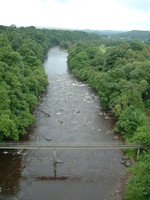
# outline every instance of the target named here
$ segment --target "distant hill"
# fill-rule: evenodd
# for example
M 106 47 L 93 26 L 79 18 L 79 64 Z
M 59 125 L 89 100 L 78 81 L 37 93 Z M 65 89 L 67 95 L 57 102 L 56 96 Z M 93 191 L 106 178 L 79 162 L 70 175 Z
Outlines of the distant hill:
M 84 29 L 86 30 L 82 30 L 89 33 L 94 33 L 99 34 L 105 37 L 112 37 L 128 40 L 137 39 L 141 39 L 139 40 L 145 41 L 150 39 L 150 31 L 146 31 L 136 30 L 128 31 L 112 30 L 96 30 Z
M 150 31 L 145 31 L 137 30 L 133 30 L 131 31 L 120 33 L 117 34 L 117 37 L 124 39 L 130 40 L 133 39 L 139 39 L 144 41 L 150 39 Z
M 106 36 L 111 36 L 115 35 L 119 33 L 123 33 L 125 31 L 115 30 L 96 30 L 84 29 L 84 31 L 90 33 L 94 33 Z

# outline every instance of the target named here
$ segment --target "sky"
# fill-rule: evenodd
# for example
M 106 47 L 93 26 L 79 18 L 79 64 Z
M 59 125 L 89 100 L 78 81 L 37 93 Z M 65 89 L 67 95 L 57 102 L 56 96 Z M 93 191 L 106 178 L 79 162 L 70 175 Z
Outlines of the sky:
M 31 26 L 52 28 L 73 29 L 110 30 L 150 30 L 150 0 L 0 0 L 0 25 L 4 25 L 9 26 L 13 24 L 17 26 Z

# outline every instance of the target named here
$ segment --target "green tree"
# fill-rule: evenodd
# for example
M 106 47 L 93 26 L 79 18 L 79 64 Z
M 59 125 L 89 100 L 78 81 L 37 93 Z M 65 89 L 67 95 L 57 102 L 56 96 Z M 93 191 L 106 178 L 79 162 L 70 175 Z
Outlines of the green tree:
M 133 175 L 130 177 L 129 182 L 126 189 L 125 200 L 129 200 L 133 199 L 138 200 L 149 200 L 150 198 L 150 173 L 149 175 L 150 168 L 150 164 L 149 166 L 150 160 L 150 155 L 149 153 L 145 153 L 141 156 L 140 156 L 139 160 L 131 169 L 131 171 Z
M 125 50 L 120 48 L 121 47 L 114 47 L 112 48 L 107 50 L 106 53 L 106 59 L 104 69 L 106 71 L 113 68 L 117 59 L 122 58 L 125 56 Z
M 139 127 L 144 125 L 146 120 L 144 113 L 140 110 L 139 109 L 135 109 L 134 106 L 130 106 L 128 107 L 127 107 L 125 111 L 123 111 L 118 119 L 118 123 L 117 121 L 115 128 L 115 131 L 121 133 L 123 136 L 131 138 L 133 137 L 134 133 L 137 129 Z

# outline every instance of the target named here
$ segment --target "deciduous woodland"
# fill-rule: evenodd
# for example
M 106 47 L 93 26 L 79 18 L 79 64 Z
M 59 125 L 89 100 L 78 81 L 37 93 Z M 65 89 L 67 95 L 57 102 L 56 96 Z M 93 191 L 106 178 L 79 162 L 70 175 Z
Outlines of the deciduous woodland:
M 20 136 L 27 133 L 27 128 L 33 123 L 35 119 L 32 112 L 37 104 L 39 95 L 44 91 L 48 82 L 42 63 L 50 47 L 55 46 L 59 46 L 68 49 L 68 66 L 74 75 L 79 79 L 88 83 L 94 89 L 98 92 L 100 99 L 100 104 L 106 109 L 110 109 L 116 120 L 115 131 L 123 137 L 126 142 L 143 144 L 149 146 L 150 144 L 150 132 L 149 128 L 150 124 L 149 120 L 150 118 L 150 40 L 143 41 L 131 39 L 125 40 L 118 38 L 108 38 L 101 35 L 79 31 L 75 31 L 42 29 L 37 29 L 34 27 L 23 27 L 17 28 L 13 26 L 8 27 L 0 26 L 0 116 L 0 141 L 5 140 L 11 140 L 18 141 Z M 126 190 L 125 200 L 146 200 L 150 199 L 150 155 L 149 151 L 142 151 L 136 163 L 129 170 L 131 174 Z M 135 151 L 128 151 L 127 154 L 134 156 Z
M 37 29 L 33 27 L 25 28 L 20 28 L 0 26 L 0 91 L 0 97 L 1 95 L 0 104 L 0 140 L 18 140 L 20 136 L 26 134 L 28 126 L 33 123 L 35 119 L 32 113 L 33 108 L 36 106 L 39 95 L 43 92 L 45 88 L 48 83 L 46 74 L 42 65 L 42 62 L 48 51 L 50 47 L 55 46 L 62 46 L 66 48 L 73 42 L 81 40 L 86 41 L 97 40 L 101 37 L 94 34 L 90 35 L 86 33 L 82 32 L 74 31 L 62 31 L 42 29 Z
M 126 142 L 144 144 L 150 146 L 150 132 L 149 128 L 150 124 L 149 120 L 150 104 L 150 46 L 149 42 L 143 43 L 140 41 L 121 41 L 116 44 L 110 46 L 103 42 L 102 46 L 84 43 L 79 43 L 75 45 L 69 50 L 68 65 L 72 72 L 78 78 L 83 81 L 85 81 L 98 92 L 101 105 L 106 109 L 111 110 L 116 120 L 115 131 L 123 137 Z M 150 169 L 150 156 L 149 152 L 143 152 L 137 162 L 131 169 L 134 176 L 131 177 L 128 184 L 125 199 L 130 200 L 134 199 L 138 200 L 143 199 L 147 200 L 150 199 L 150 177 L 149 173 Z M 129 150 L 128 154 L 134 155 L 135 152 Z

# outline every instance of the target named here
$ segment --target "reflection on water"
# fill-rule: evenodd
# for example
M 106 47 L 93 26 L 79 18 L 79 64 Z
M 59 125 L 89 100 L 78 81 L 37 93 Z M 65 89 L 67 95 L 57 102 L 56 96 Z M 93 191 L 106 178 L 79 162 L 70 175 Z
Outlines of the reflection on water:
M 2 189 L 0 199 L 5 200 L 19 199 L 20 200 L 47 200 L 51 199 L 62 200 L 92 200 L 109 199 L 122 200 L 122 195 L 121 191 L 122 185 L 121 179 L 125 174 L 125 167 L 120 163 L 122 155 L 121 150 L 57 150 L 57 158 L 64 162 L 54 165 L 53 154 L 53 150 L 42 150 L 27 150 L 15 155 L 11 154 L 0 154 L 0 186 Z M 118 140 L 113 131 L 114 124 L 110 115 L 101 109 L 98 96 L 94 91 L 85 84 L 78 81 L 70 74 L 68 73 L 66 61 L 67 61 L 67 53 L 59 50 L 58 48 L 52 48 L 48 54 L 48 59 L 43 63 L 50 82 L 45 93 L 40 101 L 39 105 L 35 111 L 36 118 L 36 122 L 31 132 L 25 139 L 35 141 L 85 143 L 92 143 L 106 141 L 114 141 Z
M 45 176 L 37 177 L 36 180 L 39 181 L 54 181 L 59 180 L 60 181 L 64 181 L 68 179 L 68 177 L 64 176 L 57 177 L 57 170 L 56 166 L 57 168 L 56 163 L 54 163 L 54 176 L 47 176 L 43 177 Z
M 60 181 L 64 181 L 68 179 L 69 178 L 64 176 L 60 177 L 52 177 L 48 176 L 46 177 L 38 177 L 37 176 L 36 181 L 58 181 L 56 180 Z

